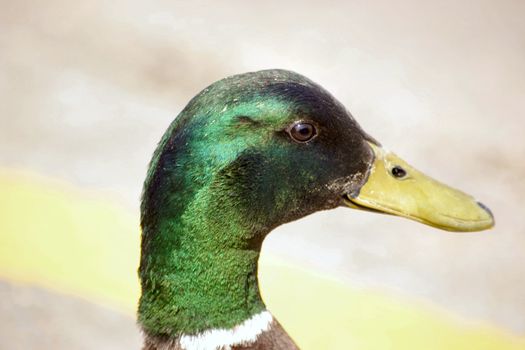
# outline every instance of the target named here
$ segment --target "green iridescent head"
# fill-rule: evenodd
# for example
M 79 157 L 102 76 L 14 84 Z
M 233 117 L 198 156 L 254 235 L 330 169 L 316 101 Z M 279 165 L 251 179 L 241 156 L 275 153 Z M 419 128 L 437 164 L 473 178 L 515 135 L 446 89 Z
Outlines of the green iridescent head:
M 318 210 L 332 208 L 341 204 L 343 192 L 350 193 L 362 185 L 373 155 L 366 141 L 374 141 L 364 133 L 346 110 L 328 92 L 304 77 L 288 71 L 272 70 L 234 76 L 215 83 L 194 98 L 169 128 L 156 151 L 145 186 L 142 219 L 144 232 L 167 217 L 172 218 L 174 209 L 178 214 L 196 200 L 200 202 L 199 210 L 212 210 L 209 214 L 218 220 L 235 221 L 250 226 L 251 233 L 267 233 L 268 229 Z M 253 239 L 260 241 L 263 237 L 250 237 L 250 243 L 241 237 L 227 236 L 235 234 L 224 232 L 224 240 L 233 245 L 253 244 Z M 311 125 L 311 139 L 294 138 L 292 133 L 303 132 Z

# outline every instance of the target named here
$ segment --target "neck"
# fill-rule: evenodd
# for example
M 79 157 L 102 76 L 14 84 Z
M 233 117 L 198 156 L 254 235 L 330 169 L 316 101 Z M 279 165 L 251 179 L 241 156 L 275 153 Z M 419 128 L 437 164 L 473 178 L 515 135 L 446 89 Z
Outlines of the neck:
M 142 283 L 142 294 L 139 307 L 139 320 L 146 334 L 154 336 L 166 336 L 174 338 L 186 335 L 194 335 L 215 329 L 231 329 L 265 310 L 259 291 L 257 277 L 257 264 L 262 239 L 253 238 L 265 236 L 259 232 L 253 233 L 254 228 L 230 213 L 227 204 L 222 203 L 221 211 L 215 206 L 206 205 L 211 199 L 197 196 L 186 208 L 172 208 L 168 210 L 158 210 L 159 220 L 153 225 L 144 226 L 140 274 Z
M 260 253 L 254 250 L 229 248 L 218 251 L 203 251 L 196 247 L 193 249 L 181 249 L 173 252 L 171 256 L 143 275 L 143 290 L 139 310 L 141 323 L 146 332 L 176 336 L 184 334 L 196 334 L 209 329 L 219 328 L 224 329 L 232 328 L 265 309 L 259 292 L 257 278 L 257 261 Z

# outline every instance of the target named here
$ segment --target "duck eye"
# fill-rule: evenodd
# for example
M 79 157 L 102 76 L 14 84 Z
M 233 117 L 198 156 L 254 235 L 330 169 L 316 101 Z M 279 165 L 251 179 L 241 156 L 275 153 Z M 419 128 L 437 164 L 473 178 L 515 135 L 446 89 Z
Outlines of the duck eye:
M 406 176 L 407 174 L 406 170 L 399 166 L 394 166 L 391 171 L 392 175 L 397 178 L 402 178 Z
M 290 135 L 295 141 L 300 142 L 306 142 L 312 139 L 316 134 L 316 130 L 315 126 L 309 123 L 303 122 L 298 122 L 291 126 L 291 127 L 288 131 Z

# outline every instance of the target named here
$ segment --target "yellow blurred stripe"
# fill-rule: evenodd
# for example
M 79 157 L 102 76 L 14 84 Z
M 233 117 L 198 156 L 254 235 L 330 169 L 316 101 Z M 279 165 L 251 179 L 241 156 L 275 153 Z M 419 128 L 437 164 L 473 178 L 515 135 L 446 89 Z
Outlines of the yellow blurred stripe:
M 132 313 L 139 293 L 136 273 L 139 250 L 139 230 L 137 218 L 100 197 L 91 195 L 45 179 L 29 177 L 25 174 L 0 172 L 0 274 L 19 281 L 36 283 L 42 286 L 93 299 L 99 302 L 111 304 Z
M 443 311 L 420 302 L 382 294 L 377 291 L 353 288 L 334 279 L 330 279 L 288 264 L 275 257 L 262 256 L 260 267 L 260 283 L 268 306 L 302 349 L 337 349 L 382 350 L 392 349 L 399 350 L 415 349 L 442 350 L 460 349 L 471 350 L 511 350 L 525 349 L 525 339 L 478 322 L 468 322 Z

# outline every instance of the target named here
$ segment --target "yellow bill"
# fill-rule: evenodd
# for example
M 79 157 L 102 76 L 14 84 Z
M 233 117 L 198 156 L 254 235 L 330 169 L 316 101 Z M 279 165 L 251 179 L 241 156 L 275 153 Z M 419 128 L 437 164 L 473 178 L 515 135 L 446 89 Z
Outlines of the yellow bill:
M 489 209 L 469 195 L 441 183 L 416 170 L 394 154 L 383 149 L 373 144 L 369 143 L 375 155 L 375 160 L 371 167 L 367 181 L 355 196 L 346 196 L 345 203 L 350 207 L 360 209 L 376 211 L 405 217 L 442 229 L 452 231 L 476 231 L 488 229 L 494 226 L 494 218 Z

